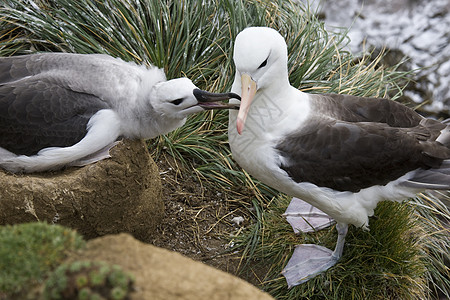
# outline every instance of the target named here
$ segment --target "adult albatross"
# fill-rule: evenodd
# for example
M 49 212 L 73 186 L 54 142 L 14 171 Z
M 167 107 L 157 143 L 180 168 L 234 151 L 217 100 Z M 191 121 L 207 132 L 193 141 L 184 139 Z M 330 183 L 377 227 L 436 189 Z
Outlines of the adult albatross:
M 342 254 L 347 229 L 349 224 L 368 229 L 369 220 L 378 202 L 385 200 L 400 201 L 413 196 L 424 189 L 450 189 L 450 133 L 449 126 L 434 120 L 424 118 L 412 110 L 398 103 L 385 99 L 369 98 L 332 94 L 312 95 L 304 93 L 291 86 L 288 79 L 287 56 L 287 46 L 282 36 L 274 29 L 258 27 L 244 29 L 236 38 L 234 49 L 234 60 L 236 71 L 232 91 L 241 94 L 241 103 L 239 111 L 230 111 L 229 122 L 229 141 L 234 159 L 247 171 L 262 182 L 289 195 L 300 198 L 331 216 L 337 221 L 338 240 L 334 251 L 317 245 L 298 245 L 283 272 L 289 287 L 302 283 L 333 266 Z
M 163 70 L 153 67 L 142 66 L 106 55 L 95 54 L 42 53 L 38 54 L 0 58 L 0 167 L 12 172 L 33 172 L 51 170 L 71 165 L 82 166 L 109 157 L 109 150 L 119 137 L 133 138 L 152 138 L 169 132 L 184 124 L 188 115 L 208 109 L 217 108 L 232 108 L 236 105 L 221 104 L 214 101 L 226 100 L 237 95 L 208 93 L 200 90 L 187 78 L 180 78 L 167 81 Z

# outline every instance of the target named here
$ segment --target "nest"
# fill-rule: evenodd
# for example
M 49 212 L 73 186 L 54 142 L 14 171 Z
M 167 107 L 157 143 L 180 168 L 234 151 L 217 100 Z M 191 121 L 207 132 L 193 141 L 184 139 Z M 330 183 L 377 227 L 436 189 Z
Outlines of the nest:
M 149 154 L 144 142 L 124 140 L 110 151 L 111 158 L 80 168 L 70 168 L 56 172 L 48 172 L 36 174 L 18 175 L 10 174 L 0 169 L 0 225 L 22 223 L 36 221 L 45 221 L 49 223 L 56 223 L 75 229 L 86 238 L 90 238 L 122 232 L 127 232 L 142 240 L 148 240 L 163 218 L 164 210 L 159 170 Z

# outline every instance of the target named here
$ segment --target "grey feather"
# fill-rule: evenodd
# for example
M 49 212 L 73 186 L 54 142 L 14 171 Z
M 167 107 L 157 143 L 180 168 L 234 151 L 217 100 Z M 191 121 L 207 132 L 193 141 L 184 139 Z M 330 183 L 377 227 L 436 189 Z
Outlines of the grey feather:
M 40 150 L 47 147 L 64 147 L 72 145 L 80 141 L 87 132 L 86 128 L 89 120 L 98 110 L 108 108 L 108 104 L 93 95 L 75 92 L 67 88 L 61 87 L 50 78 L 38 80 L 32 77 L 23 80 L 3 85 L 0 84 L 0 145 L 6 149 L 17 154 L 34 155 Z
M 412 187 L 419 187 L 423 189 L 450 189 L 450 169 L 448 166 L 444 167 L 441 166 L 441 168 L 435 169 L 434 168 L 425 170 L 421 169 L 416 172 L 412 178 L 402 184 L 402 185 Z M 445 166 L 450 162 L 446 161 Z
M 302 129 L 284 137 L 276 147 L 284 162 L 280 167 L 288 173 L 291 178 L 297 182 L 311 182 L 317 185 L 331 188 L 336 190 L 357 192 L 372 185 L 384 185 L 416 169 L 426 170 L 440 167 L 444 159 L 450 158 L 450 148 L 439 141 L 441 139 L 446 141 L 448 137 L 442 138 L 442 132 L 449 132 L 445 124 L 429 119 L 425 119 L 415 112 L 402 105 L 386 99 L 376 99 L 332 94 L 330 95 L 311 95 L 312 112 Z M 439 181 L 435 182 L 438 186 L 448 184 L 450 180 L 442 174 L 438 176 L 433 173 L 426 173 L 428 176 L 414 178 L 413 182 L 430 184 L 439 176 Z M 428 182 L 424 178 L 432 180 Z
M 135 71 L 142 67 L 105 55 L 97 54 L 89 55 L 58 53 L 44 53 L 39 54 L 0 58 L 0 146 L 19 155 L 35 155 L 39 150 L 49 147 L 66 147 L 77 143 L 85 136 L 89 119 L 98 111 L 102 109 L 114 108 L 120 110 L 121 103 L 128 103 L 122 98 L 127 92 L 120 90 L 120 86 L 128 83 L 141 82 Z M 158 70 L 155 74 L 155 82 L 148 82 L 150 87 L 156 82 L 165 80 L 164 72 Z

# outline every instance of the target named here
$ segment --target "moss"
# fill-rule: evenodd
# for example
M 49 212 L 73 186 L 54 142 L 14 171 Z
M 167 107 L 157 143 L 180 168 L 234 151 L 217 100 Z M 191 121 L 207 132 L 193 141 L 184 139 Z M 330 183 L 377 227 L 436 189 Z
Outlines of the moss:
M 73 299 L 88 300 L 103 299 L 122 300 L 129 299 L 129 294 L 133 291 L 134 281 L 134 277 L 123 271 L 118 265 L 109 265 L 103 262 L 89 261 L 77 261 L 72 263 L 59 266 L 49 277 L 45 284 L 43 295 L 43 299 L 47 300 L 66 299 Z M 67 284 L 64 286 L 57 284 L 62 276 Z
M 51 225 L 44 223 L 28 223 L 24 224 L 3 226 L 0 227 L 0 291 L 9 294 L 19 292 L 23 287 L 35 283 L 39 283 L 41 279 L 64 260 L 69 251 L 81 248 L 85 243 L 81 236 L 72 230 L 58 225 Z M 57 285 L 65 285 L 62 279 L 58 279 Z

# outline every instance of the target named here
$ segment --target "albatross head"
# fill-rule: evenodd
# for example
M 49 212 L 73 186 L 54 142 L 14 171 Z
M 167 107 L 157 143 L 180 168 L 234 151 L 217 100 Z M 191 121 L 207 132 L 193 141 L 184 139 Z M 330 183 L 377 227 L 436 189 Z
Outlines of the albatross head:
M 211 93 L 198 89 L 188 78 L 178 78 L 167 81 L 158 83 L 153 88 L 151 94 L 151 104 L 155 111 L 166 118 L 180 120 L 185 119 L 188 115 L 211 109 L 231 109 L 238 108 L 239 105 L 222 103 L 218 101 L 234 98 L 240 99 L 240 97 L 233 93 Z
M 242 132 L 250 106 L 257 92 L 263 92 L 273 88 L 284 88 L 287 83 L 289 86 L 287 64 L 287 46 L 285 40 L 276 30 L 266 27 L 250 27 L 239 33 L 236 38 L 233 57 L 236 68 L 236 75 L 233 89 L 237 89 L 240 85 L 241 95 L 241 100 L 240 109 L 237 118 L 237 130 L 240 135 Z

